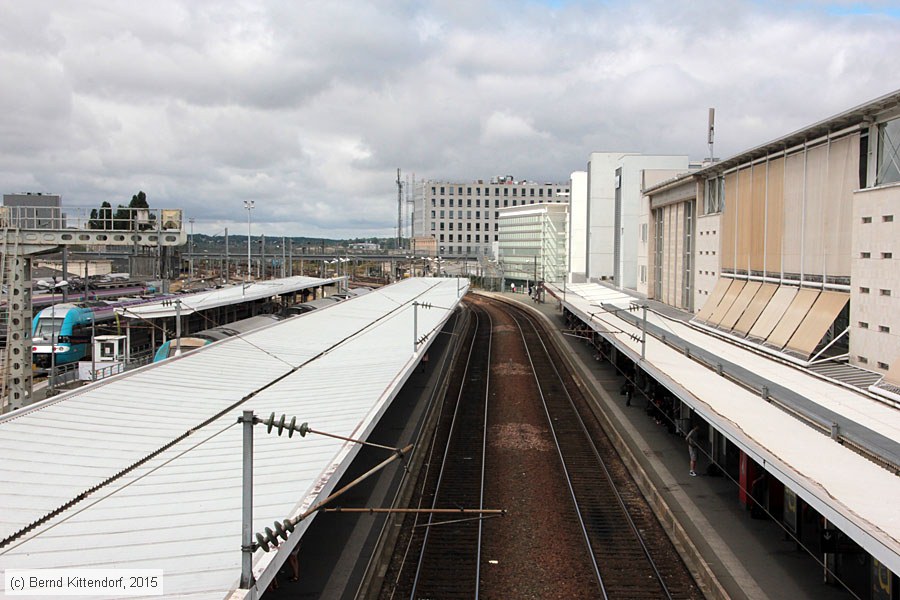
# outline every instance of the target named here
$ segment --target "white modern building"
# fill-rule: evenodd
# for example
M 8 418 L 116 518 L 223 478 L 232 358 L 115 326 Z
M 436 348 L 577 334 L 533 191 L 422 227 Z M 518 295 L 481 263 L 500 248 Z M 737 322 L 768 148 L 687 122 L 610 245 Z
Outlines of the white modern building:
M 522 180 L 517 182 L 512 176 L 494 177 L 491 181 L 479 180 L 466 183 L 427 180 L 417 187 L 413 220 L 414 226 L 413 237 L 430 236 L 435 239 L 438 254 L 442 256 L 475 258 L 492 255 L 492 243 L 498 241 L 499 219 L 499 210 L 503 208 L 546 203 L 568 203 L 570 190 L 569 183 L 540 183 Z
M 499 211 L 499 258 L 504 277 L 507 281 L 560 283 L 564 281 L 567 271 L 567 238 L 568 204 L 540 204 L 506 208 Z
M 639 226 L 643 184 L 648 171 L 656 171 L 655 179 L 659 181 L 687 171 L 689 167 L 688 156 L 667 156 L 617 152 L 595 152 L 590 155 L 587 173 L 587 195 L 583 198 L 586 203 L 584 208 L 574 205 L 582 200 L 573 198 L 572 215 L 579 215 L 584 212 L 587 225 L 587 245 L 585 257 L 585 278 L 591 281 L 613 280 L 618 288 L 636 289 L 638 277 L 637 270 L 638 243 L 641 233 Z M 580 273 L 573 271 L 573 279 L 580 279 Z
M 570 205 L 567 236 L 568 242 L 568 251 L 567 260 L 570 283 L 582 283 L 586 281 L 587 236 L 587 187 L 588 175 L 586 171 L 576 171 L 570 175 Z

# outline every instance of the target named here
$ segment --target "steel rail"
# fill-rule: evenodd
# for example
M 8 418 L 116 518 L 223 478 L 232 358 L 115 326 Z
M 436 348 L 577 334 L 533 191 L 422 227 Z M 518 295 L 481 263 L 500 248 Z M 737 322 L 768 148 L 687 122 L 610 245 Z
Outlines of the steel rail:
M 438 436 L 436 434 L 431 437 L 427 456 L 422 467 L 423 476 L 416 508 L 421 509 L 431 467 L 435 455 Z M 407 556 L 409 556 L 414 539 L 410 536 L 400 561 L 400 565 L 394 581 L 395 586 L 400 582 L 406 562 Z M 469 354 L 471 353 L 475 337 L 475 328 L 470 328 L 471 314 L 467 313 L 460 335 L 468 335 L 471 330 L 472 339 L 470 343 Z M 464 341 L 464 337 L 458 337 L 459 342 L 451 345 L 452 349 L 448 349 L 443 365 L 447 365 L 447 357 L 454 353 L 462 353 L 460 348 Z M 438 414 L 435 424 L 435 428 L 439 428 L 440 416 L 446 408 L 446 402 L 441 398 L 438 410 Z M 438 386 L 435 386 L 428 401 L 430 408 L 438 397 Z M 429 527 L 428 523 L 418 525 L 419 513 L 414 513 L 412 529 L 419 527 Z M 392 600 L 396 593 L 396 586 L 390 593 L 390 599 Z M 445 390 L 441 395 L 446 396 Z
M 462 380 L 454 407 L 448 437 L 448 442 L 444 448 L 437 482 L 435 488 L 431 508 L 436 509 L 440 498 L 441 488 L 447 467 L 453 435 L 457 431 L 460 405 L 465 391 L 478 336 L 478 330 L 481 325 L 482 316 L 479 312 L 484 312 L 490 326 L 488 338 L 488 375 L 490 370 L 490 349 L 492 337 L 492 324 L 489 314 L 478 307 L 472 311 L 475 317 L 475 328 L 469 348 L 464 369 Z M 416 600 L 417 592 L 423 572 L 432 526 L 440 523 L 435 523 L 433 512 L 425 525 L 425 533 L 419 555 L 416 571 L 410 591 L 410 600 Z M 485 458 L 487 434 L 486 427 L 482 434 L 482 461 L 480 479 L 480 504 L 479 508 L 483 508 Z M 482 525 L 479 521 L 479 527 L 476 554 L 478 561 L 476 565 L 475 597 L 478 597 L 482 535 Z M 489 394 L 486 390 L 485 399 L 486 403 Z
M 580 504 L 573 487 L 570 474 L 558 439 L 555 425 L 543 391 L 521 321 L 515 313 L 519 312 L 537 338 L 562 389 L 584 434 L 585 439 L 601 468 L 625 519 L 639 544 L 666 598 L 672 600 L 672 596 L 638 528 L 632 518 L 606 464 L 593 441 L 557 367 L 550 358 L 552 356 L 532 319 L 520 311 L 510 311 L 521 335 L 544 409 L 550 431 L 553 437 L 571 496 L 576 507 L 579 521 L 585 541 L 589 549 L 592 563 L 605 600 L 609 598 L 600 570 L 581 511 Z

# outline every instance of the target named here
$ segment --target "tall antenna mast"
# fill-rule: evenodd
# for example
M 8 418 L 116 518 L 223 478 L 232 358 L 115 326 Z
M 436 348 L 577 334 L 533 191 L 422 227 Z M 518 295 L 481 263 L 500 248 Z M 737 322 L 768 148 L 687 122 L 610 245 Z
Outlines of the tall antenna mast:
M 407 216 L 408 236 L 411 240 L 415 235 L 415 204 L 416 184 L 415 173 L 412 174 L 411 185 L 409 179 L 409 174 L 407 177 Z
M 397 227 L 397 248 L 402 250 L 402 204 L 403 206 L 402 197 L 402 185 L 400 177 L 400 170 L 398 167 L 397 172 L 397 177 L 396 181 L 398 190 L 398 204 Z
M 708 125 L 708 135 L 709 157 L 711 163 L 714 159 L 714 142 L 715 120 L 715 108 L 709 108 Z

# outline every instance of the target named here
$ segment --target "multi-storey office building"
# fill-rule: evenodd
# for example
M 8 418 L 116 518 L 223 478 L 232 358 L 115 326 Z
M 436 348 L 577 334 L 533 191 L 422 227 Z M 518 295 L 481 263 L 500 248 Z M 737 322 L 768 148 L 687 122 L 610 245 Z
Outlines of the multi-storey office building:
M 547 282 L 560 283 L 566 278 L 568 204 L 544 204 L 539 204 L 505 208 L 499 210 L 499 259 L 505 281 L 532 282 Z
M 896 218 L 900 209 L 900 92 L 895 92 L 685 176 L 645 189 L 650 235 L 647 259 L 652 278 L 647 287 L 648 296 L 698 313 L 694 320 L 719 332 L 800 361 L 814 362 L 828 344 L 845 347 L 849 363 L 883 373 L 900 388 L 900 270 L 894 252 L 899 251 Z M 687 295 L 677 293 L 679 288 L 691 288 Z
M 414 219 L 414 236 L 429 235 L 435 239 L 438 251 L 441 256 L 474 258 L 483 255 L 491 255 L 492 244 L 499 240 L 499 212 L 500 208 L 546 203 L 568 203 L 570 187 L 568 183 L 540 183 L 514 180 L 509 175 L 486 182 L 482 180 L 466 183 L 434 181 L 424 181 L 417 191 Z

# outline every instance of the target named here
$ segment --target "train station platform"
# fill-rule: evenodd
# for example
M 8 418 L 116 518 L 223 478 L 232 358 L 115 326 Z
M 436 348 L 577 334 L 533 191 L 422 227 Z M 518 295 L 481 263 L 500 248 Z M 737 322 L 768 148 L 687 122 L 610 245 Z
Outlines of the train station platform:
M 626 380 L 609 362 L 598 360 L 594 349 L 584 338 L 568 333 L 565 319 L 556 299 L 537 304 L 526 295 L 503 292 L 487 294 L 524 305 L 544 315 L 551 325 L 557 340 L 580 376 L 594 394 L 596 402 L 626 445 L 638 468 L 655 487 L 673 519 L 689 540 L 691 551 L 705 563 L 706 579 L 702 584 L 711 597 L 728 597 L 738 599 L 792 598 L 833 599 L 853 597 L 841 588 L 823 583 L 823 567 L 786 535 L 775 519 L 756 519 L 739 503 L 739 485 L 727 477 L 706 475 L 709 459 L 701 453 L 696 478 L 689 474 L 688 450 L 682 433 L 675 433 L 648 414 L 646 398 L 637 393 L 628 406 L 621 389 Z
M 164 573 L 164 597 L 217 598 L 257 598 L 275 576 L 313 519 L 300 519 L 294 532 L 271 553 L 256 548 L 252 558 L 253 587 L 241 590 L 242 436 L 237 419 L 246 409 L 263 419 L 272 413 L 310 423 L 306 435 L 267 434 L 265 425 L 254 428 L 253 532 L 260 533 L 278 521 L 298 517 L 329 495 L 360 450 L 352 439 L 365 440 L 387 412 L 467 290 L 467 280 L 414 278 L 236 337 L 51 398 L 0 417 L 0 569 L 158 569 Z M 382 458 L 397 454 L 384 447 Z

